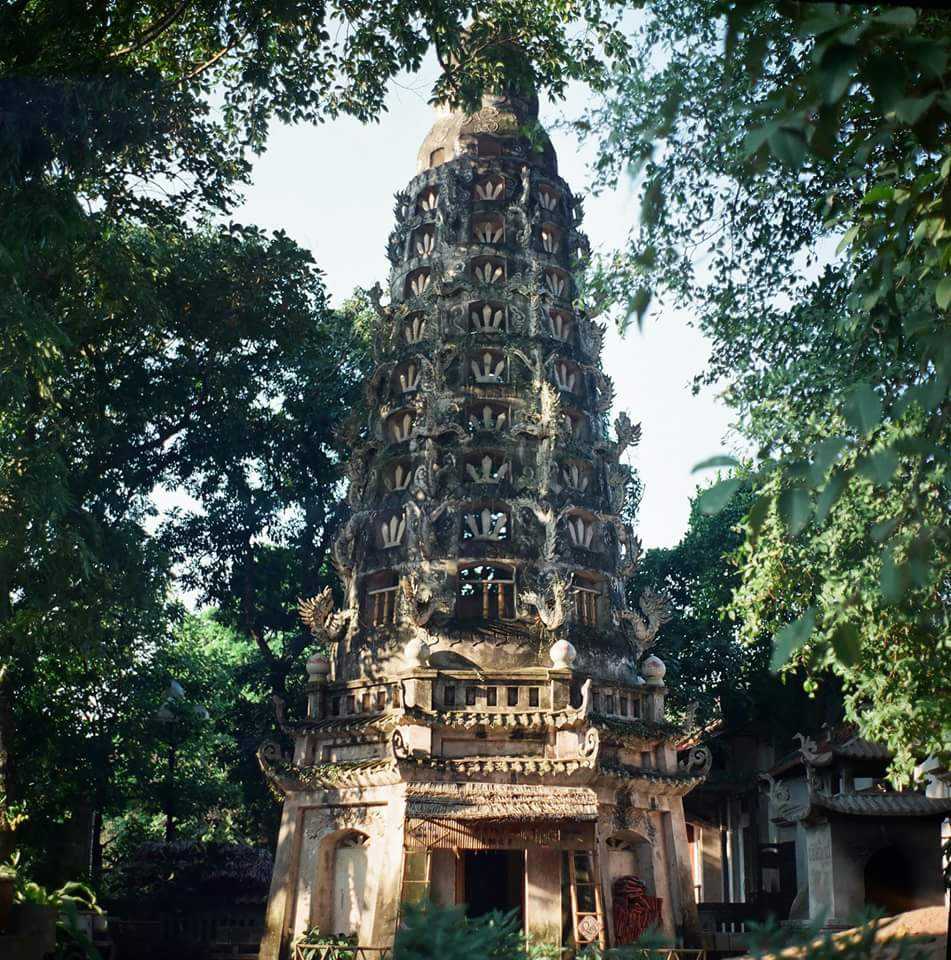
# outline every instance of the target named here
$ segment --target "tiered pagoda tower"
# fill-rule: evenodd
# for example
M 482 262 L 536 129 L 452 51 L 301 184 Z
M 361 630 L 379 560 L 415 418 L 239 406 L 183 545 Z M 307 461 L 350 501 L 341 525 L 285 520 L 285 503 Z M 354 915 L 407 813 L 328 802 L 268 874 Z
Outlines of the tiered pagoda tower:
M 627 608 L 624 585 L 638 562 L 639 544 L 623 517 L 630 472 L 621 460 L 640 432 L 623 413 L 607 430 L 613 389 L 599 362 L 604 330 L 577 308 L 573 267 L 589 253 L 581 228 L 581 202 L 558 175 L 553 145 L 538 126 L 536 98 L 488 97 L 475 115 L 444 111 L 420 149 L 417 175 L 396 199 L 396 223 L 387 248 L 392 267 L 388 305 L 377 303 L 376 368 L 366 387 L 369 422 L 351 427 L 350 500 L 353 512 L 333 551 L 346 600 L 336 611 L 329 590 L 302 605 L 302 614 L 327 653 L 309 658 L 308 719 L 287 729 L 296 742 L 292 759 L 273 746 L 262 748 L 260 761 L 285 804 L 261 960 L 284 957 L 293 937 L 313 925 L 328 933 L 356 933 L 362 945 L 390 945 L 406 899 L 468 904 L 470 910 L 519 909 L 529 933 L 552 942 L 611 944 L 631 930 L 614 895 L 632 875 L 644 883 L 647 904 L 669 935 L 689 936 L 696 927 L 682 797 L 704 774 L 702 756 L 676 766 L 676 727 L 664 720 L 664 665 L 654 656 L 640 661 L 667 615 L 662 601 L 648 592 L 636 612 Z

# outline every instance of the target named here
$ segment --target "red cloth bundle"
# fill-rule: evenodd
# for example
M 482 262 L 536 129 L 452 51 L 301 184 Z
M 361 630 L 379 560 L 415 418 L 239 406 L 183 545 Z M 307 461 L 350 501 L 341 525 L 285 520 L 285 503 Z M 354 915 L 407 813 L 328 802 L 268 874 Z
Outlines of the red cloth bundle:
M 625 876 L 615 880 L 612 886 L 615 944 L 622 945 L 633 943 L 650 928 L 660 924 L 662 899 L 647 894 L 645 884 L 635 876 Z

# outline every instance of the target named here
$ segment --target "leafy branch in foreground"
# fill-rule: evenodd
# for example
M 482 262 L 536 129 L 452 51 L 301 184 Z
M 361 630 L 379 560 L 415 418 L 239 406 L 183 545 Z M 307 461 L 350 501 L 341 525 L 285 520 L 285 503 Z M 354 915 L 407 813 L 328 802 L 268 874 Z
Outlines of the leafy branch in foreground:
M 946 520 L 948 495 L 951 267 L 951 96 L 947 88 L 951 19 L 945 11 L 854 7 L 654 0 L 632 46 L 637 68 L 620 70 L 615 89 L 581 126 L 601 141 L 600 178 L 609 184 L 631 168 L 642 178 L 641 222 L 628 248 L 603 261 L 590 280 L 594 297 L 612 298 L 641 320 L 652 301 L 690 308 L 714 347 L 701 383 L 724 383 L 742 435 L 758 452 L 750 474 L 756 495 L 746 517 L 746 540 L 738 555 L 743 579 L 732 610 L 749 639 L 773 632 L 776 668 L 808 667 L 814 680 L 830 669 L 844 680 L 849 714 L 867 734 L 897 751 L 893 774 L 907 779 L 917 756 L 951 757 L 951 700 L 941 678 L 951 674 L 951 640 L 947 600 L 951 583 L 951 544 Z M 700 506 L 711 514 L 723 509 L 741 487 L 731 475 L 706 490 Z

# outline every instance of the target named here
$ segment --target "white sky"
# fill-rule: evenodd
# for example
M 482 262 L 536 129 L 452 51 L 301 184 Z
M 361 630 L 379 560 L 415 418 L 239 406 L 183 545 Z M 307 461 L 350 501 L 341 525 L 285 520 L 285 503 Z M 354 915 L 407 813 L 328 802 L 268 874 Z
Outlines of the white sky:
M 434 119 L 426 98 L 433 75 L 425 72 L 394 88 L 388 100 L 389 109 L 378 125 L 364 126 L 348 118 L 317 126 L 274 126 L 266 153 L 255 161 L 253 183 L 234 219 L 271 230 L 282 229 L 312 253 L 335 303 L 347 297 L 354 287 L 385 283 L 389 265 L 385 257 L 385 243 L 393 224 L 393 195 L 414 176 L 417 150 Z M 646 485 L 638 531 L 646 547 L 676 544 L 686 529 L 690 499 L 698 479 L 690 473 L 696 463 L 722 450 L 730 418 L 725 406 L 709 391 L 692 396 L 691 379 L 702 369 L 710 349 L 702 336 L 689 325 L 689 315 L 666 309 L 649 316 L 642 333 L 634 328 L 623 338 L 610 328 L 602 359 L 606 371 L 614 380 L 617 397 L 615 411 L 623 409 L 644 426 L 642 444 L 630 456 Z M 614 192 L 595 197 L 586 194 L 584 227 L 595 250 L 620 246 L 635 221 L 638 201 L 627 185 Z M 592 154 L 564 131 L 552 131 L 561 175 L 576 193 L 586 193 Z M 542 123 L 563 114 L 573 116 L 584 112 L 584 91 L 574 90 L 566 105 L 542 106 Z

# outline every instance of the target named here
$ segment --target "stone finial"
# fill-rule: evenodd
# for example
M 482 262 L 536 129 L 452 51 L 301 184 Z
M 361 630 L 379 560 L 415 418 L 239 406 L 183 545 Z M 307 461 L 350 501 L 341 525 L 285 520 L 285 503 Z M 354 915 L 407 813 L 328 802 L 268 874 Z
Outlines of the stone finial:
M 404 666 L 408 669 L 424 668 L 428 666 L 430 657 L 430 650 L 429 645 L 419 638 L 413 638 L 407 642 L 403 650 L 403 654 Z
M 559 669 L 570 669 L 572 666 L 577 656 L 577 652 L 574 646 L 568 641 L 564 639 L 560 639 L 550 646 L 549 654 L 554 668 Z
M 319 653 L 315 653 L 307 659 L 305 666 L 309 682 L 320 682 L 325 680 L 330 671 L 330 664 L 326 657 Z
M 641 669 L 643 675 L 648 685 L 655 686 L 662 686 L 666 672 L 666 666 L 662 660 L 655 655 L 650 655 L 643 663 Z

